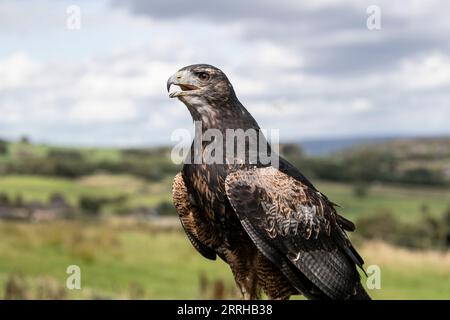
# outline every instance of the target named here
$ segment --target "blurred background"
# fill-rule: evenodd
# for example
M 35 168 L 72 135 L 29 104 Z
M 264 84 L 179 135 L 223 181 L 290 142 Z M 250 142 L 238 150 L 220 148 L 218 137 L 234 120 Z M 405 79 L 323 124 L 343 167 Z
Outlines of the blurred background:
M 340 213 L 357 223 L 358 231 L 350 236 L 368 264 L 381 267 L 381 289 L 369 292 L 376 299 L 450 299 L 450 52 L 449 1 L 370 1 L 338 0 L 216 2 L 196 1 L 18 1 L 0 1 L 0 299 L 146 299 L 237 298 L 230 270 L 224 263 L 207 261 L 194 250 L 181 230 L 171 200 L 171 181 L 180 168 L 170 160 L 172 131 L 181 128 L 192 130 L 191 116 L 181 102 L 169 99 L 165 87 L 166 79 L 181 67 L 195 63 L 209 63 L 221 68 L 229 77 L 240 99 L 264 129 L 280 129 L 280 151 L 332 200 L 341 205 Z M 66 289 L 67 266 L 78 265 L 81 269 L 81 290 Z

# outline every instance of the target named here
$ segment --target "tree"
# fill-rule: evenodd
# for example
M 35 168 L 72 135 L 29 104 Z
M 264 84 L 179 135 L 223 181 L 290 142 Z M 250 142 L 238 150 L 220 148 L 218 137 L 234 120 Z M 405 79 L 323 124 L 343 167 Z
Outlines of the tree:
M 177 213 L 173 205 L 174 204 L 172 204 L 168 202 L 161 202 L 157 207 L 156 209 L 159 215 L 164 216 L 176 215 Z
M 81 196 L 79 200 L 79 207 L 86 213 L 95 215 L 99 214 L 102 207 L 107 201 L 105 200 L 106 199 L 87 196 Z
M 27 135 L 23 135 L 20 139 L 20 142 L 24 144 L 30 144 L 30 140 L 28 136 Z
M 370 185 L 366 182 L 359 182 L 354 185 L 353 193 L 355 197 L 360 198 L 364 198 L 368 196 Z
M 434 185 L 445 185 L 445 181 L 443 177 L 439 172 L 430 170 L 425 168 L 418 168 L 416 169 L 412 169 L 405 172 L 402 178 L 403 182 L 411 184 Z
M 14 203 L 13 204 L 15 208 L 22 208 L 24 206 L 24 202 L 23 197 L 21 194 L 17 194 L 14 200 Z
M 0 155 L 6 155 L 8 152 L 8 142 L 5 141 L 0 139 Z
M 0 193 L 0 206 L 9 206 L 11 203 L 9 196 L 5 193 L 1 192 L 3 193 Z
M 445 240 L 444 238 L 445 244 L 445 246 L 447 250 L 450 249 L 450 205 L 449 207 L 444 214 L 443 218 L 444 234 Z

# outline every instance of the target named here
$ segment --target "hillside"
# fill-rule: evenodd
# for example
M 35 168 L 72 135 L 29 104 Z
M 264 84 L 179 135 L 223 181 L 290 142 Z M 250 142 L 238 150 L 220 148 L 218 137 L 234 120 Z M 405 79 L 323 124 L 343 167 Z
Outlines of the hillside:
M 306 153 L 297 144 L 281 145 L 281 153 L 299 168 L 310 178 L 356 184 L 371 184 L 376 183 L 431 186 L 450 187 L 450 137 L 441 138 L 396 139 L 377 143 L 373 142 L 367 144 L 345 147 L 340 150 L 330 154 L 317 156 L 312 156 Z
M 444 137 L 440 138 L 427 138 L 405 139 L 396 139 L 391 141 L 363 146 L 359 146 L 355 148 L 345 151 L 348 152 L 360 153 L 369 151 L 373 153 L 384 154 L 388 154 L 394 158 L 399 162 L 399 170 L 404 171 L 425 168 L 440 172 L 448 179 L 450 179 L 450 137 Z
M 226 264 L 208 262 L 196 253 L 182 232 L 171 201 L 171 182 L 179 167 L 170 161 L 170 148 L 137 149 L 68 148 L 34 144 L 25 142 L 0 143 L 0 293 L 11 298 L 186 298 L 237 298 L 230 273 Z M 306 155 L 295 145 L 282 145 L 281 150 L 329 198 L 340 205 L 339 212 L 356 223 L 358 229 L 351 237 L 368 264 L 376 264 L 382 268 L 382 290 L 370 292 L 374 298 L 392 299 L 407 298 L 448 298 L 448 253 L 440 253 L 450 249 L 450 192 L 448 186 L 425 175 L 428 180 L 405 181 L 406 163 L 413 160 L 420 164 L 420 170 L 439 170 L 428 165 L 434 161 L 447 162 L 446 145 L 440 141 L 390 141 L 385 143 L 355 148 L 328 156 L 314 157 Z M 64 291 L 65 267 L 74 263 L 84 268 L 83 290 L 75 292 Z M 188 263 L 181 268 L 179 262 L 180 257 Z M 406 265 L 411 267 L 408 273 L 403 272 Z M 14 285 L 18 289 L 12 293 L 9 288 Z M 436 262 L 439 257 L 443 259 L 440 267 Z

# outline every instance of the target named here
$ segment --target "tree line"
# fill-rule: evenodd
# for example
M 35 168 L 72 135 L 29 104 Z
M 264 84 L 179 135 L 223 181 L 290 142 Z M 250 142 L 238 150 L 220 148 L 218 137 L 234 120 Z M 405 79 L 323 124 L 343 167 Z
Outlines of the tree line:
M 366 149 L 319 157 L 306 156 L 299 145 L 293 144 L 284 144 L 280 149 L 282 154 L 309 178 L 340 182 L 350 182 L 354 184 L 364 185 L 376 182 L 436 186 L 441 187 L 450 185 L 448 178 L 439 170 L 424 166 L 409 168 L 404 168 L 404 159 L 399 158 L 391 152 Z M 92 174 L 99 171 L 114 174 L 130 174 L 152 181 L 158 181 L 167 175 L 175 175 L 181 167 L 170 160 L 170 148 L 140 149 L 129 149 L 119 150 L 119 159 L 94 161 L 84 153 L 75 149 L 49 148 L 45 156 L 37 156 L 27 153 L 25 149 L 6 161 L 0 161 L 0 174 L 25 174 L 75 178 Z M 0 157 L 8 154 L 8 143 L 0 140 Z
M 444 176 L 443 171 L 424 166 L 420 166 L 411 168 L 404 168 L 404 159 L 400 158 L 391 152 L 366 149 L 356 150 L 320 157 L 310 157 L 304 154 L 300 147 L 296 145 L 286 145 L 281 147 L 281 153 L 296 166 L 308 177 L 323 180 L 339 182 L 349 182 L 355 185 L 366 185 L 377 182 L 413 185 L 424 185 L 441 187 L 450 186 L 450 180 Z

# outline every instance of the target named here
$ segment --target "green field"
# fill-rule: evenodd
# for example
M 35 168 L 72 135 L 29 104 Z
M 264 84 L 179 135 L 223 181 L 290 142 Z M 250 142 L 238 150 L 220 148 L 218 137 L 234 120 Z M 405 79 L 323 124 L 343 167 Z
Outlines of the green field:
M 81 267 L 83 287 L 81 291 L 69 291 L 67 298 L 91 298 L 95 297 L 116 298 L 132 298 L 132 286 L 137 287 L 143 292 L 141 298 L 199 298 L 198 283 L 200 273 L 205 273 L 210 280 L 224 279 L 228 285 L 231 280 L 227 267 L 223 262 L 212 263 L 200 258 L 190 246 L 183 234 L 177 230 L 162 232 L 149 226 L 116 224 L 107 222 L 99 223 L 62 222 L 35 225 L 3 222 L 0 226 L 0 287 L 4 287 L 5 282 L 9 275 L 17 273 L 23 274 L 30 284 L 30 297 L 35 294 L 33 287 L 40 279 L 50 278 L 64 286 L 67 266 L 75 264 Z
M 8 143 L 8 149 L 6 153 L 0 156 L 0 161 L 7 161 L 25 157 L 46 157 L 51 149 L 57 148 L 56 147 L 40 144 L 34 144 L 18 142 Z M 100 148 L 82 148 L 58 147 L 57 150 L 74 151 L 79 152 L 87 159 L 92 162 L 107 160 L 110 161 L 117 161 L 120 157 L 120 150 L 116 149 Z
M 101 223 L 55 222 L 48 224 L 25 224 L 9 222 L 0 222 L 0 288 L 4 288 L 7 280 L 13 275 L 22 274 L 27 298 L 38 298 L 43 285 L 60 287 L 64 298 L 111 298 L 118 299 L 137 298 L 160 299 L 181 299 L 212 298 L 214 284 L 217 280 L 225 285 L 225 298 L 237 298 L 230 271 L 222 261 L 211 262 L 201 257 L 192 247 L 182 232 L 176 227 L 164 231 L 149 224 L 139 224 L 105 220 Z M 378 264 L 381 269 L 381 290 L 371 290 L 371 295 L 377 299 L 450 299 L 450 255 L 434 252 L 412 252 L 392 247 L 382 243 L 368 242 L 358 246 L 368 264 Z M 72 291 L 64 289 L 67 267 L 74 264 L 80 266 L 82 289 Z M 203 290 L 199 287 L 201 274 L 209 281 Z
M 0 221 L 0 298 L 17 291 L 15 297 L 30 298 L 103 299 L 159 299 L 238 298 L 228 266 L 220 261 L 212 262 L 201 257 L 192 247 L 180 229 L 176 217 L 146 222 L 114 214 L 117 208 L 112 204 L 102 208 L 100 220 L 58 220 L 40 223 Z M 172 176 L 168 175 L 159 181 L 150 181 L 126 174 L 116 175 L 100 173 L 75 179 L 24 175 L 0 175 L 0 191 L 12 199 L 20 195 L 26 202 L 35 201 L 47 202 L 53 194 L 62 194 L 70 204 L 76 206 L 81 195 L 110 198 L 124 196 L 125 202 L 120 205 L 130 209 L 143 206 L 154 207 L 163 202 L 171 202 L 171 184 Z M 375 264 L 382 268 L 382 289 L 370 291 L 371 296 L 377 299 L 450 299 L 450 254 L 436 251 L 415 251 L 398 248 L 384 243 L 364 240 L 355 237 L 356 244 L 366 261 L 366 265 Z M 355 221 L 362 217 L 390 212 L 401 221 L 421 224 L 425 207 L 428 215 L 439 217 L 450 207 L 450 193 L 448 189 L 438 188 L 372 185 L 364 197 L 354 196 L 354 186 L 348 184 L 314 181 L 316 186 L 332 200 L 341 205 L 340 213 Z M 79 265 L 82 272 L 82 289 L 78 291 L 65 289 L 66 269 L 70 265 Z M 111 152 L 103 156 L 114 157 Z
M 37 224 L 13 222 L 0 222 L 0 290 L 15 274 L 25 285 L 26 298 L 46 298 L 45 292 L 56 291 L 64 298 L 112 298 L 116 299 L 139 298 L 179 299 L 210 298 L 217 296 L 213 293 L 216 281 L 225 285 L 225 298 L 237 298 L 230 271 L 222 261 L 211 262 L 198 255 L 178 227 L 177 221 L 171 222 L 169 230 L 143 222 L 132 221 L 109 214 L 107 207 L 102 220 L 97 222 L 59 221 Z M 382 290 L 371 291 L 371 295 L 378 299 L 450 299 L 450 254 L 419 251 L 415 252 L 370 242 L 362 242 L 359 247 L 368 264 L 378 264 L 382 271 Z M 28 201 L 35 200 L 46 201 L 52 193 L 61 193 L 73 204 L 82 194 L 110 197 L 126 194 L 128 206 L 155 205 L 162 201 L 170 201 L 170 177 L 158 183 L 150 183 L 132 176 L 98 174 L 73 180 L 45 177 L 23 176 L 4 176 L 0 178 L 0 190 L 13 197 L 20 194 Z M 317 187 L 343 207 L 341 211 L 345 216 L 354 220 L 362 216 L 375 214 L 387 209 L 403 220 L 418 220 L 421 216 L 421 209 L 425 204 L 432 215 L 441 215 L 450 204 L 447 190 L 440 189 L 373 186 L 365 198 L 354 197 L 352 186 L 318 181 Z M 82 291 L 69 291 L 64 288 L 67 265 L 80 265 L 82 272 Z M 209 280 L 206 289 L 200 289 L 201 274 Z
M 423 207 L 427 207 L 428 212 L 433 216 L 440 216 L 444 211 L 450 207 L 450 189 L 423 187 L 413 187 L 377 185 L 370 187 L 367 197 L 358 197 L 353 194 L 353 186 L 345 184 L 324 182 L 317 182 L 316 187 L 329 197 L 333 201 L 337 203 L 342 207 L 338 210 L 346 217 L 352 219 L 371 214 L 377 214 L 383 211 L 391 211 L 398 219 L 406 221 L 415 221 L 421 217 Z
M 32 176 L 0 176 L 0 192 L 4 192 L 13 198 L 20 194 L 27 201 L 36 200 L 46 202 L 53 193 L 61 193 L 70 203 L 75 204 L 81 195 L 104 197 L 114 197 L 122 195 L 126 196 L 126 206 L 130 208 L 142 206 L 154 206 L 164 201 L 171 202 L 171 183 L 172 177 L 167 177 L 160 182 L 150 182 L 128 175 L 114 175 L 100 174 L 72 180 L 59 178 Z M 354 195 L 352 186 L 346 184 L 323 182 L 318 181 L 315 186 L 343 208 L 339 209 L 342 214 L 348 218 L 353 219 L 372 214 L 377 214 L 386 210 L 392 212 L 397 217 L 406 221 L 415 221 L 421 217 L 423 207 L 427 207 L 429 213 L 433 216 L 440 216 L 450 205 L 450 190 L 446 189 L 409 187 L 398 187 L 378 185 L 371 187 L 367 196 L 362 198 Z
M 164 201 L 171 202 L 171 178 L 167 178 L 160 182 L 151 183 L 129 175 L 109 175 L 100 174 L 72 180 L 60 178 L 37 176 L 18 176 L 12 175 L 4 176 L 0 176 L 0 192 L 6 194 L 12 199 L 20 195 L 26 201 L 34 201 L 47 202 L 52 194 L 61 194 L 71 205 L 76 205 L 79 198 L 84 195 L 110 198 L 117 197 L 122 195 L 126 197 L 126 201 L 123 205 L 130 209 L 135 207 L 146 206 L 154 206 Z M 104 210 L 108 211 L 108 207 Z

